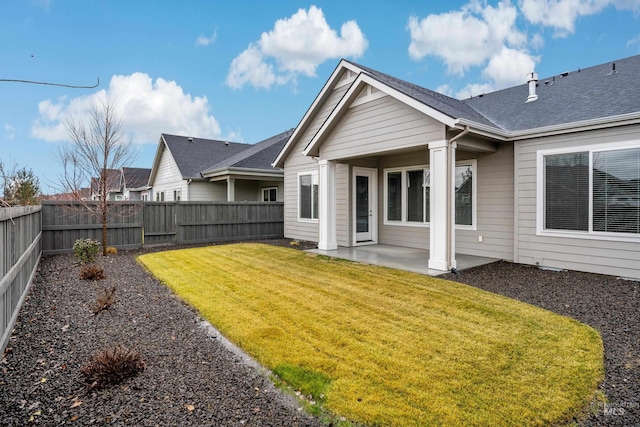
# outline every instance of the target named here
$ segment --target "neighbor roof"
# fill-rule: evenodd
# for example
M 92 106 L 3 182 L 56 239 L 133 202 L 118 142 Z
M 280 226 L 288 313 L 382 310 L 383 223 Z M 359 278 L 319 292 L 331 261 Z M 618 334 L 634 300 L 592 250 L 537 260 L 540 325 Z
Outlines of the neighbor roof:
M 198 179 L 202 178 L 201 171 L 208 169 L 212 165 L 229 158 L 251 147 L 250 145 L 238 143 L 181 136 L 166 134 L 162 134 L 161 137 L 165 142 L 175 161 L 183 179 Z
M 123 167 L 122 172 L 124 176 L 124 180 L 125 184 L 128 188 L 139 188 L 146 187 L 148 184 L 151 169 L 145 168 L 135 168 Z
M 272 166 L 272 163 L 282 149 L 293 132 L 293 128 L 284 132 L 254 144 L 247 149 L 233 156 L 223 160 L 213 166 L 202 172 L 203 175 L 217 170 L 236 168 L 244 168 L 268 170 L 277 169 Z

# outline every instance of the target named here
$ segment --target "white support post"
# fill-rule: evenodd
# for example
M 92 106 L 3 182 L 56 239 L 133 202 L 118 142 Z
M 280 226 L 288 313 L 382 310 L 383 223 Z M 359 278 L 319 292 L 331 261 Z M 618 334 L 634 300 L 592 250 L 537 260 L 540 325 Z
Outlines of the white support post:
M 235 179 L 233 178 L 227 178 L 227 202 L 231 202 L 235 201 Z
M 336 227 L 336 189 L 335 180 L 336 162 L 327 160 L 319 160 L 318 190 L 319 196 L 319 236 L 318 249 L 323 250 L 333 250 L 337 249 Z
M 429 143 L 430 159 L 430 254 L 428 267 L 432 269 L 447 271 L 456 266 L 455 255 L 455 194 L 454 190 L 455 160 L 455 145 L 445 140 Z

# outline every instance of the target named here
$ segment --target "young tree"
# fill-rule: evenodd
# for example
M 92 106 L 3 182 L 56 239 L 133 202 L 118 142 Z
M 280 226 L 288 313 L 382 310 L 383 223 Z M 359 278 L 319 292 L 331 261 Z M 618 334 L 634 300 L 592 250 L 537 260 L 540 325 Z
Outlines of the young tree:
M 117 114 L 114 103 L 107 99 L 98 104 L 94 104 L 89 117 L 86 121 L 81 121 L 76 118 L 70 117 L 65 123 L 70 142 L 59 150 L 58 158 L 63 167 L 63 173 L 60 178 L 64 191 L 71 194 L 74 200 L 80 202 L 82 208 L 101 221 L 102 227 L 102 241 L 103 255 L 107 256 L 107 225 L 110 211 L 117 205 L 108 202 L 108 192 L 114 186 L 112 170 L 116 170 L 131 163 L 136 155 L 132 145 L 124 133 L 122 120 Z M 82 199 L 80 189 L 91 182 L 91 178 L 97 178 L 97 188 L 98 202 L 93 202 Z
M 23 206 L 39 204 L 40 189 L 39 180 L 37 176 L 36 177 L 31 169 L 23 168 L 18 170 L 13 177 L 13 204 Z

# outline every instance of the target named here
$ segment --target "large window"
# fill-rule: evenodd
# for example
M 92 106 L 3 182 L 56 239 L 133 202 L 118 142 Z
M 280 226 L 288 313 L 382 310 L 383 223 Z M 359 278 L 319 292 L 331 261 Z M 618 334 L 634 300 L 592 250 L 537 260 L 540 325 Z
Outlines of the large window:
M 385 171 L 385 198 L 386 204 L 385 221 L 391 224 L 425 225 L 430 223 L 430 194 L 431 184 L 430 171 L 428 167 L 410 167 Z M 475 166 L 475 161 L 458 162 L 455 171 L 455 211 L 456 225 L 474 227 L 475 198 L 473 177 Z
M 546 155 L 542 152 L 543 180 L 543 230 L 564 231 L 574 231 L 590 234 L 615 233 L 632 234 L 640 234 L 640 147 L 615 149 L 595 149 Z
M 317 172 L 312 172 L 310 173 L 302 173 L 298 175 L 299 187 L 299 219 L 304 220 L 318 220 L 318 177 Z

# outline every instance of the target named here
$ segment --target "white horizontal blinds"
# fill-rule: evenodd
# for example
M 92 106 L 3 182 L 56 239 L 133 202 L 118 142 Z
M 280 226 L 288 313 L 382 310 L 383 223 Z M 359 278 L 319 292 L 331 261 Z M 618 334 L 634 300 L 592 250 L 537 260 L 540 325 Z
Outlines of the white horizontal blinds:
M 640 234 L 640 148 L 631 148 L 618 150 L 593 152 L 593 231 Z
M 424 189 L 423 185 L 424 181 L 424 170 L 419 170 L 407 171 L 407 221 L 414 222 L 424 222 Z
M 566 230 L 589 231 L 589 151 L 563 154 L 544 156 L 545 192 L 545 229 Z
M 396 172 L 391 172 L 387 173 L 387 220 L 392 221 L 402 221 L 402 172 L 398 171 Z
M 473 188 L 473 173 L 471 165 L 461 165 L 455 167 L 455 224 L 460 225 L 472 225 L 473 215 L 473 208 L 472 204 L 473 196 L 472 192 Z

